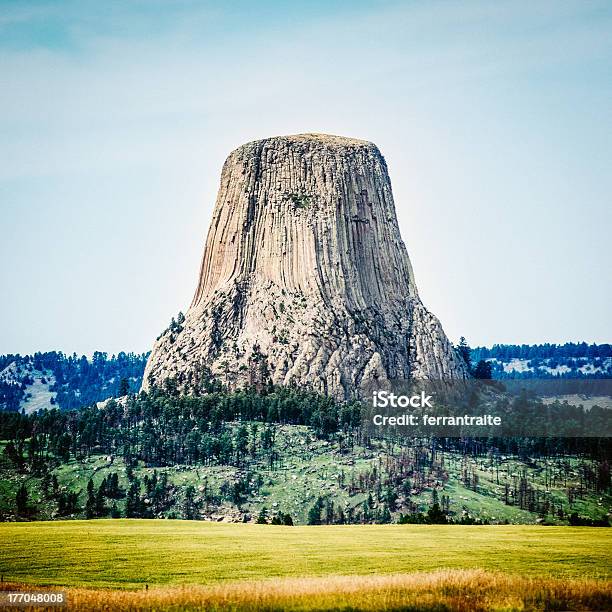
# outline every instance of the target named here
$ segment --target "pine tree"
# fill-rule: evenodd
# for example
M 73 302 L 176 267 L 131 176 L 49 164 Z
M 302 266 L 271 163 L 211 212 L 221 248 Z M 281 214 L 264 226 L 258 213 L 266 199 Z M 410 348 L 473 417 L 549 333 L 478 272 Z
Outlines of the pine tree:
M 131 483 L 127 493 L 126 504 L 126 518 L 137 518 L 141 516 L 141 510 L 140 487 L 137 480 L 133 480 Z
M 490 361 L 480 360 L 475 367 L 473 372 L 473 376 L 477 379 L 488 380 L 492 379 L 492 367 Z
M 121 496 L 121 492 L 119 488 L 118 475 L 115 471 L 108 476 L 106 480 L 106 496 L 113 499 L 117 499 Z
M 397 496 L 398 497 L 396 492 L 394 488 L 388 487 L 386 491 L 384 496 L 384 500 L 391 511 L 396 509 Z
M 427 521 L 432 524 L 445 524 L 448 522 L 445 514 L 440 508 L 439 503 L 435 503 L 428 509 L 427 516 Z
M 96 512 L 97 504 L 94 486 L 92 479 L 90 478 L 87 485 L 87 497 L 85 509 L 85 514 L 87 519 L 91 519 L 96 516 Z
M 28 509 L 28 491 L 23 482 L 18 489 L 16 495 L 16 507 L 18 515 L 22 515 L 26 513 Z
M 45 469 L 41 482 L 41 486 L 44 497 L 48 498 L 50 494 L 51 482 L 52 482 L 51 475 L 47 469 Z
M 105 516 L 107 511 L 104 500 L 106 489 L 106 480 L 104 479 L 101 484 L 97 492 L 95 500 L 95 513 L 97 517 Z
M 195 501 L 195 489 L 193 485 L 189 485 L 185 490 L 184 498 L 183 503 L 183 518 L 189 520 L 193 520 L 197 518 L 197 507 Z
M 59 483 L 56 475 L 54 474 L 51 479 L 51 483 L 52 491 L 54 495 L 57 495 L 59 490 Z
M 371 514 L 370 505 L 366 499 L 363 503 L 363 522 L 368 524 L 371 519 Z M 371 500 L 371 495 L 370 498 Z
M 311 509 L 309 510 L 307 519 L 308 525 L 320 525 L 322 521 L 321 519 L 321 515 L 324 505 L 324 501 L 322 497 L 319 497 Z
M 334 523 L 335 513 L 334 504 L 332 499 L 328 499 L 325 505 L 325 523 L 329 525 Z
M 263 506 L 258 516 L 256 523 L 259 524 L 267 524 L 268 522 L 267 514 L 267 510 L 265 506 Z
M 69 461 L 70 455 L 70 449 L 72 441 L 69 433 L 63 433 L 60 437 L 57 443 L 57 448 L 56 453 L 58 457 L 61 461 L 65 463 Z
M 121 397 L 128 395 L 130 391 L 129 380 L 125 377 L 121 379 L 118 392 L 118 396 Z
M 245 425 L 242 425 L 238 430 L 236 435 L 235 444 L 235 450 L 237 463 L 241 464 L 242 461 L 247 452 L 248 446 L 248 431 Z
M 384 506 L 380 516 L 380 523 L 385 524 L 390 524 L 392 519 L 391 514 L 389 508 L 385 504 Z
M 471 372 L 472 367 L 471 354 L 471 349 L 466 340 L 465 337 L 461 336 L 459 344 L 456 348 L 458 353 L 465 363 L 469 372 Z

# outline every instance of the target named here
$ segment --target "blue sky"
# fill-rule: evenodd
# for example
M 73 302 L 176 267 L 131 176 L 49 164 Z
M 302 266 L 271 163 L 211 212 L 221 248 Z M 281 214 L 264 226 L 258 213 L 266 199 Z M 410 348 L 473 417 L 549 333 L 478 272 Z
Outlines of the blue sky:
M 273 135 L 316 131 L 363 138 L 377 143 L 389 165 L 400 224 L 424 303 L 439 317 L 452 340 L 464 334 L 472 344 L 581 340 L 610 342 L 610 243 L 612 176 L 612 9 L 609 2 L 116 2 L 0 2 L 0 186 L 1 240 L 4 297 L 0 302 L 0 352 L 147 350 L 171 317 L 190 303 L 223 161 L 229 152 L 243 142 Z

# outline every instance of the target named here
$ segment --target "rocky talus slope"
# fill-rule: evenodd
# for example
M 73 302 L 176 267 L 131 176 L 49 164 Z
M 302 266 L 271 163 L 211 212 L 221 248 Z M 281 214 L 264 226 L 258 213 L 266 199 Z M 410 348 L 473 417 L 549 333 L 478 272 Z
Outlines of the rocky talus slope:
M 179 327 L 165 331 L 155 344 L 145 372 L 144 388 L 175 376 L 182 386 L 208 368 L 230 387 L 272 383 L 307 387 L 342 399 L 366 394 L 394 379 L 463 378 L 467 372 L 437 320 L 420 301 L 407 251 L 400 235 L 385 159 L 374 144 L 360 140 L 315 134 L 271 138 L 246 144 L 231 153 L 223 167 L 220 189 L 207 238 L 195 297 Z

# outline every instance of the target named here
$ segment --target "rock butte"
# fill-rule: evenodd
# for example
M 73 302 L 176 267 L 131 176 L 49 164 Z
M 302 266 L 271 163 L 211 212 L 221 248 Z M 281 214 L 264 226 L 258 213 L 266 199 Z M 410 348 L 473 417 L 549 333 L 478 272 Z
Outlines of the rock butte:
M 196 293 L 179 329 L 167 329 L 155 343 L 145 371 L 144 389 L 175 376 L 180 388 L 196 381 L 208 369 L 230 388 L 272 383 L 312 389 L 341 399 L 362 396 L 373 388 L 384 388 L 394 379 L 454 379 L 467 377 L 464 366 L 435 317 L 421 304 L 408 255 L 400 235 L 386 162 L 374 143 L 319 133 L 270 138 L 243 145 L 231 153 L 222 168 L 221 183 L 204 250 Z

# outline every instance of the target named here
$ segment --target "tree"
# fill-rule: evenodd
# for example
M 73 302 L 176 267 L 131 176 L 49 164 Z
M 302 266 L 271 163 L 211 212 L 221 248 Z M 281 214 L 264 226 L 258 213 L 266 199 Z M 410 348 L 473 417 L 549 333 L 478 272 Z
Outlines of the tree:
M 130 390 L 129 382 L 127 378 L 123 377 L 120 382 L 118 394 L 120 398 L 129 394 Z
M 487 380 L 492 379 L 492 367 L 490 362 L 485 360 L 479 360 L 473 372 L 473 376 L 478 379 Z
M 56 454 L 61 461 L 65 463 L 69 461 L 70 455 L 70 449 L 72 442 L 70 434 L 64 432 L 59 438 L 56 449 Z
M 45 467 L 41 481 L 41 487 L 44 497 L 48 498 L 50 493 L 51 483 L 51 475 L 46 465 Z
M 445 513 L 441 509 L 439 503 L 435 503 L 428 509 L 427 516 L 427 522 L 434 524 L 446 524 L 448 521 Z
M 460 357 L 462 358 L 466 365 L 467 369 L 471 372 L 472 367 L 471 354 L 471 349 L 466 340 L 465 337 L 461 336 L 459 344 L 456 349 Z
M 328 498 L 325 504 L 325 524 L 334 524 L 335 513 L 334 504 L 332 499 Z
M 138 482 L 135 478 L 131 483 L 127 493 L 126 504 L 126 518 L 137 518 L 141 516 L 141 510 L 140 487 Z
M 195 500 L 195 489 L 193 485 L 189 485 L 185 490 L 183 502 L 183 517 L 188 520 L 193 520 L 197 518 L 197 506 Z
M 199 455 L 199 450 L 202 442 L 202 438 L 200 432 L 194 429 L 186 436 L 185 442 L 187 457 L 189 463 L 196 463 L 198 459 Z
M 87 498 L 85 508 L 86 519 L 91 519 L 96 516 L 97 502 L 95 493 L 94 486 L 92 479 L 90 478 L 87 485 Z
M 363 505 L 362 503 L 363 509 L 363 522 L 368 524 L 371 519 L 371 511 L 370 506 L 372 505 L 368 503 L 368 500 L 364 500 Z M 369 498 L 371 501 L 371 495 L 370 493 Z
M 221 463 L 226 464 L 230 462 L 233 452 L 233 445 L 231 436 L 229 432 L 225 431 L 219 438 L 219 456 Z
M 610 476 L 610 466 L 607 461 L 603 461 L 598 464 L 597 473 L 597 491 L 606 491 L 610 486 L 611 479 Z
M 95 499 L 95 515 L 98 517 L 105 516 L 107 512 L 107 507 L 106 507 L 104 498 L 106 493 L 106 481 L 104 478 L 98 489 Z
M 28 490 L 23 482 L 18 489 L 16 495 L 16 504 L 17 512 L 20 516 L 26 513 L 28 509 Z
M 267 516 L 267 510 L 265 506 L 263 506 L 258 516 L 256 523 L 259 524 L 266 524 L 268 523 Z
M 122 496 L 122 492 L 119 486 L 118 475 L 115 471 L 106 478 L 105 495 L 110 498 L 116 499 Z
M 381 511 L 379 522 L 383 524 L 390 524 L 392 519 L 390 511 L 387 505 L 384 505 L 382 512 Z
M 308 513 L 307 520 L 308 525 L 320 525 L 322 521 L 321 520 L 321 515 L 324 505 L 324 501 L 322 497 L 318 497 L 317 501 L 315 503 L 311 508 Z
M 80 491 L 78 492 L 69 491 L 60 493 L 58 497 L 58 515 L 61 516 L 71 515 L 76 513 L 79 511 L 78 504 L 78 500 Z
M 231 485 L 230 490 L 230 496 L 231 500 L 236 506 L 240 507 L 244 500 L 245 484 L 240 480 Z
M 241 464 L 242 460 L 246 454 L 248 449 L 248 439 L 249 441 L 248 431 L 245 425 L 242 425 L 238 430 L 236 435 L 235 444 L 236 459 L 238 464 Z
M 398 496 L 394 488 L 388 487 L 384 496 L 384 499 L 389 509 L 394 511 L 396 509 L 396 505 Z
M 17 447 L 12 441 L 9 441 L 4 450 L 4 454 L 15 464 L 17 468 L 21 470 L 25 461 L 23 455 L 22 448 L 21 446 Z

